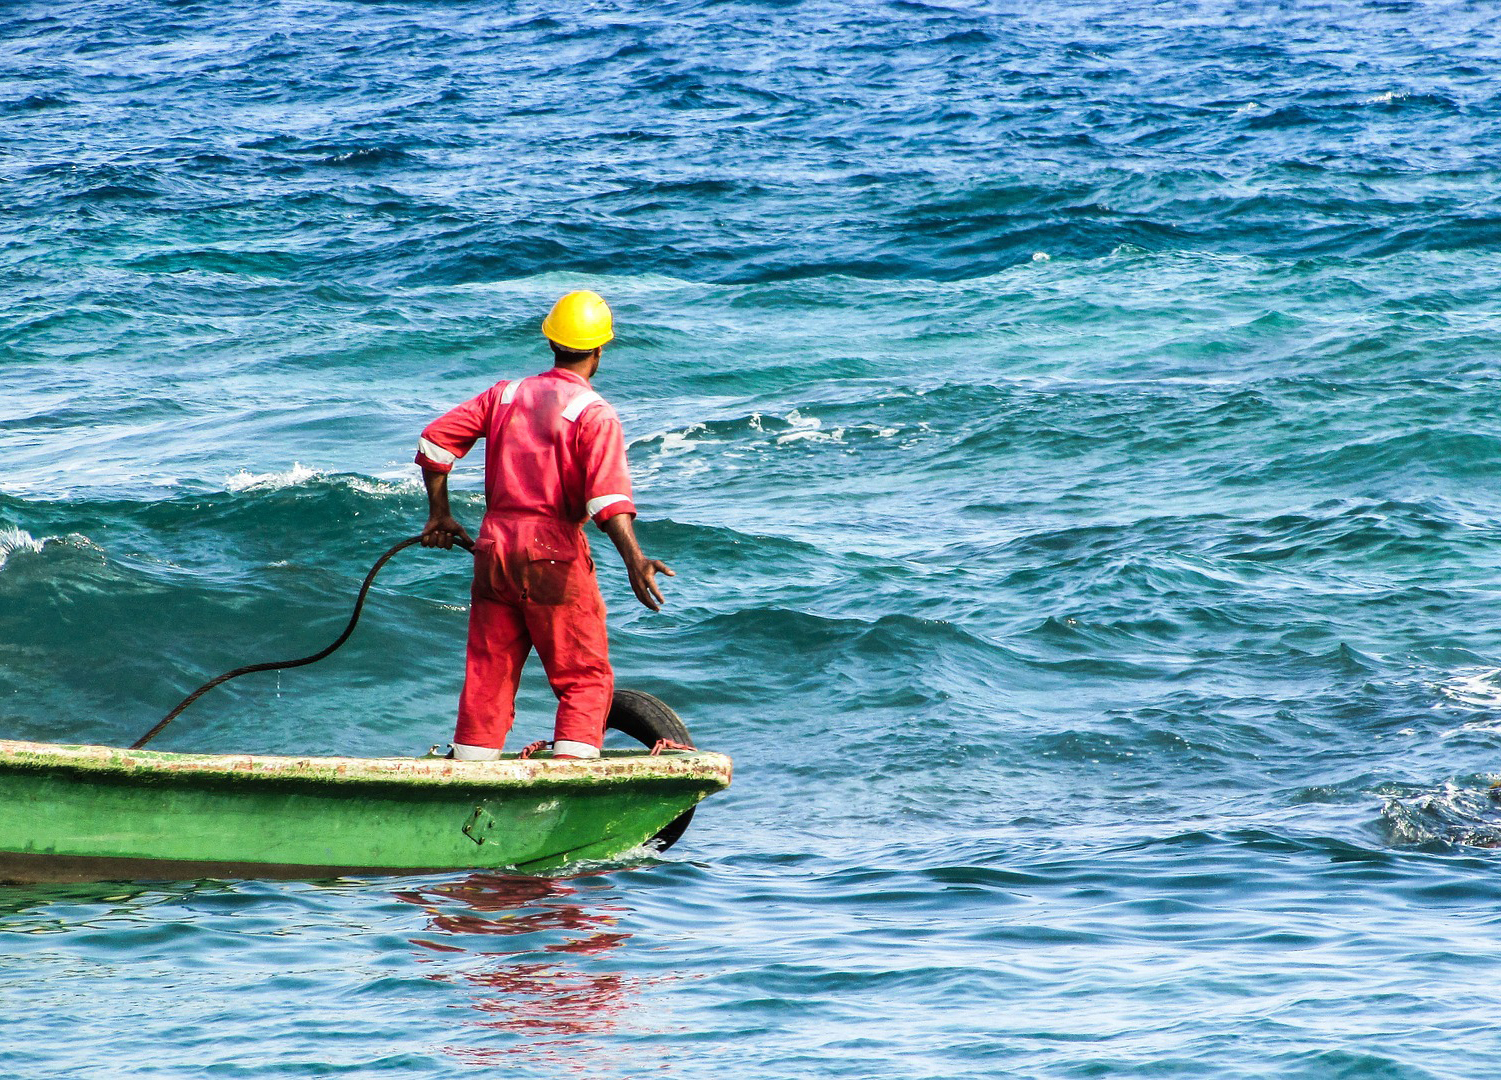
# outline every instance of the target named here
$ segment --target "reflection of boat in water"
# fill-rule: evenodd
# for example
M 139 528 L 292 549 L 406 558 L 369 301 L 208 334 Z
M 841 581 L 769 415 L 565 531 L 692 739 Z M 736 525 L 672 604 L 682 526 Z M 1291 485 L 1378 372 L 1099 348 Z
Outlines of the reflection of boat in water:
M 215 877 L 305 877 L 503 867 L 541 873 L 575 861 L 613 859 L 651 840 L 707 795 L 728 786 L 732 766 L 727 756 L 703 751 L 606 751 L 600 759 L 560 761 L 512 756 L 493 762 L 463 762 L 431 757 L 374 759 L 185 754 L 0 740 L 0 881 L 65 881 Z
M 503 1037 L 497 1040 L 481 1036 L 479 1045 L 445 1044 L 443 1052 L 471 1065 L 537 1067 L 552 1075 L 642 1075 L 662 1069 L 663 1061 L 632 1061 L 638 1057 L 655 1057 L 659 1050 L 601 1038 L 660 1030 L 660 1018 L 644 1003 L 653 983 L 676 976 L 627 974 L 611 956 L 633 936 L 619 925 L 620 916 L 630 911 L 602 877 L 568 880 L 475 873 L 459 880 L 418 885 L 393 893 L 399 899 L 422 908 L 428 916 L 428 933 L 410 940 L 420 948 L 419 961 L 434 968 L 426 977 L 464 991 L 474 1011 L 473 1028 Z M 601 1069 L 598 1055 L 609 1058 L 609 1069 Z

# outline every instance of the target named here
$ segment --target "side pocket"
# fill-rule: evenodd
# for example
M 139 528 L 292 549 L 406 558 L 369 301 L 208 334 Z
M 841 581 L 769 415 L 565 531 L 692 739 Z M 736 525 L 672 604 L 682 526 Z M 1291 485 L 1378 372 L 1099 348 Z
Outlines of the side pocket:
M 503 570 L 494 541 L 486 539 L 477 542 L 474 549 L 474 579 L 471 592 L 476 596 L 487 599 L 501 599 L 504 585 Z

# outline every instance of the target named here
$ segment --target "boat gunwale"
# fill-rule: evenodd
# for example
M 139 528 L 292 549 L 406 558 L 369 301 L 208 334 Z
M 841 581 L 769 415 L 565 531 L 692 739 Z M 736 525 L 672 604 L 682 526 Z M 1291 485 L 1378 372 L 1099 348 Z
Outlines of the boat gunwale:
M 58 744 L 0 739 L 0 771 L 65 771 L 69 773 L 151 780 L 181 779 L 398 785 L 413 788 L 595 788 L 627 782 L 710 784 L 716 790 L 730 786 L 732 764 L 728 756 L 708 751 L 668 751 L 656 756 L 643 752 L 609 752 L 597 759 L 557 760 L 511 756 L 493 762 L 465 762 L 442 758 L 361 758 L 277 755 L 177 753 L 84 744 Z

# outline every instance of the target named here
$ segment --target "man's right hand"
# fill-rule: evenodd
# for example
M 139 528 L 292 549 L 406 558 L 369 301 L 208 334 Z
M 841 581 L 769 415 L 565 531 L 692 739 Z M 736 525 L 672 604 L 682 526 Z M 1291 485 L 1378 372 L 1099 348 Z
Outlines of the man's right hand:
M 463 526 L 450 514 L 430 517 L 421 535 L 421 544 L 426 547 L 451 548 L 456 538 L 472 542 Z

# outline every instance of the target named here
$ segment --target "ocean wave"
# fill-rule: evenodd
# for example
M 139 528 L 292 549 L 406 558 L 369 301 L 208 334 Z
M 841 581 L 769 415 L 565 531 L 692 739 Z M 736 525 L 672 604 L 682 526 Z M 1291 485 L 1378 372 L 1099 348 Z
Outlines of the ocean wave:
M 1278 454 L 1239 470 L 1226 481 L 1232 484 L 1257 480 L 1287 481 L 1291 477 L 1333 477 L 1347 489 L 1377 479 L 1387 481 L 1428 477 L 1460 480 L 1479 475 L 1491 475 L 1501 463 L 1501 438 L 1478 430 L 1438 429 L 1400 433 L 1374 439 L 1362 439 Z
M 10 557 L 17 552 L 41 552 L 44 541 L 35 538 L 25 530 L 14 527 L 2 527 L 0 531 L 0 569 L 3 569 Z
M 1439 788 L 1427 790 L 1406 789 L 1386 794 L 1380 818 L 1381 827 L 1392 844 L 1400 846 L 1452 845 L 1477 848 L 1501 848 L 1501 807 L 1498 803 L 1497 781 L 1492 778 L 1474 776 L 1448 780 Z
M 417 156 L 403 149 L 389 146 L 341 147 L 311 146 L 304 149 L 306 153 L 324 155 L 317 160 L 320 165 L 353 168 L 375 168 L 391 165 L 406 165 L 418 162 Z
M 1008 650 L 954 623 L 893 614 L 869 621 L 772 606 L 759 606 L 712 614 L 694 627 L 694 635 L 702 640 L 719 640 L 730 654 L 761 650 L 769 640 L 794 649 L 802 663 L 839 662 L 861 656 L 896 658 L 944 658 L 945 662 L 955 661 L 954 649 L 962 649 L 973 657 L 1011 655 Z
M 243 470 L 239 473 L 226 478 L 225 485 L 227 490 L 233 492 L 255 489 L 272 490 L 305 485 L 308 481 L 321 478 L 325 475 L 317 470 L 294 463 L 290 469 L 282 472 L 253 474 Z
M 0 102 L 0 114 L 16 115 L 52 109 L 65 108 L 73 104 L 73 99 L 63 93 L 45 93 L 30 94 L 23 98 Z
M 32 534 L 59 533 L 69 546 L 81 546 L 152 581 L 174 587 L 235 586 L 261 578 L 267 569 L 291 557 L 297 574 L 313 568 L 357 578 L 382 549 L 419 531 L 426 516 L 425 502 L 415 482 L 387 482 L 359 476 L 326 475 L 301 467 L 278 474 L 246 475 L 239 489 L 172 495 L 166 498 L 47 502 L 0 496 L 0 506 L 9 518 L 27 523 Z M 381 579 L 423 591 L 427 582 L 446 588 L 463 566 L 459 561 L 410 557 L 397 561 Z M 455 511 L 478 522 L 480 501 L 478 493 L 454 492 Z

